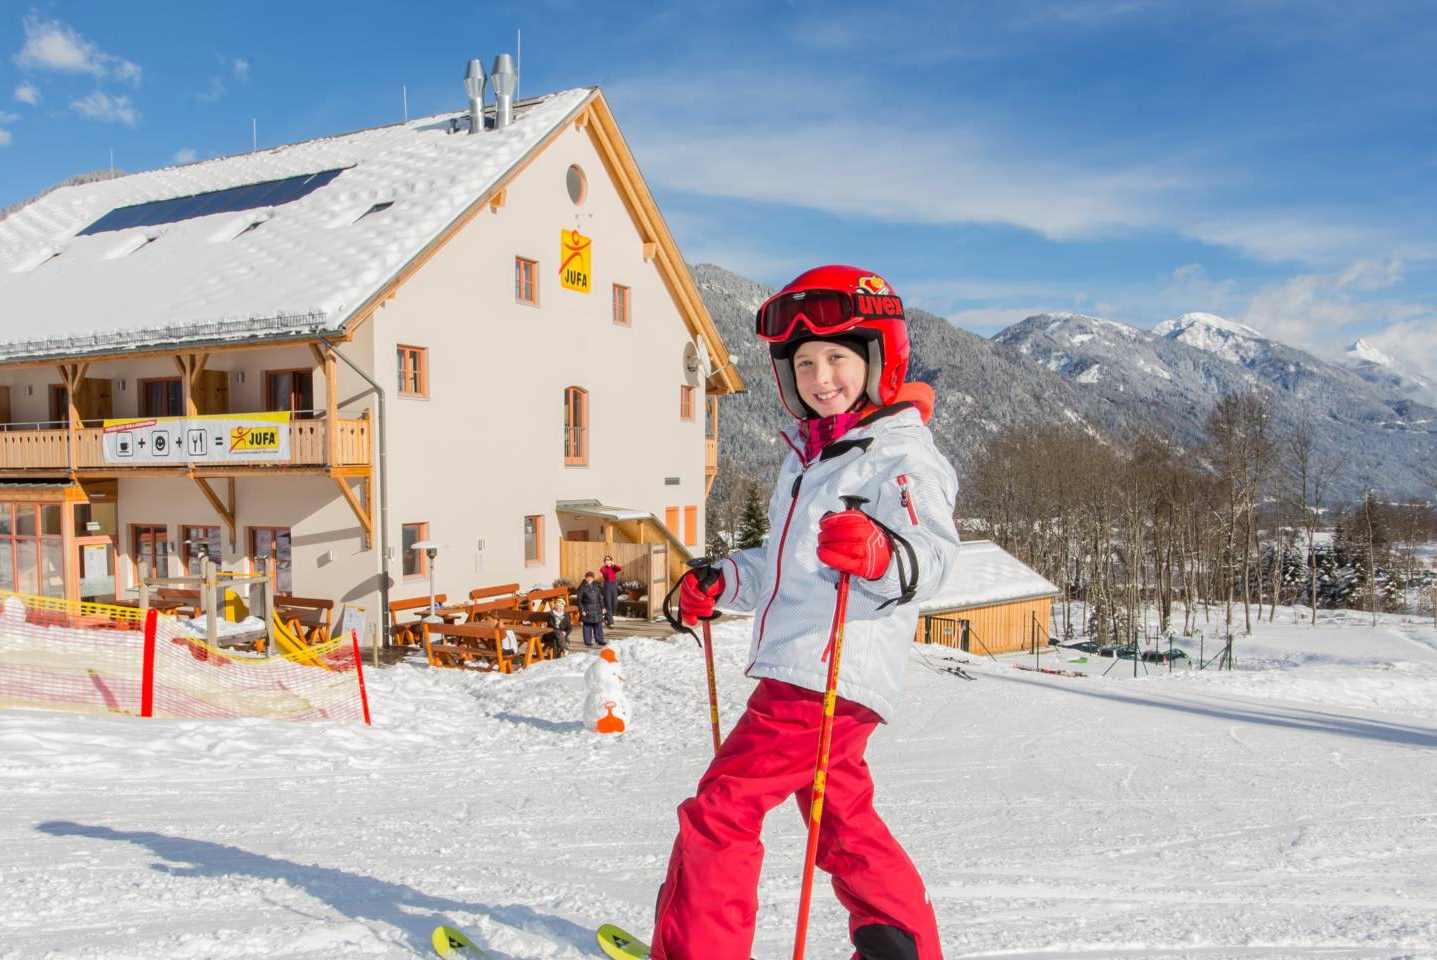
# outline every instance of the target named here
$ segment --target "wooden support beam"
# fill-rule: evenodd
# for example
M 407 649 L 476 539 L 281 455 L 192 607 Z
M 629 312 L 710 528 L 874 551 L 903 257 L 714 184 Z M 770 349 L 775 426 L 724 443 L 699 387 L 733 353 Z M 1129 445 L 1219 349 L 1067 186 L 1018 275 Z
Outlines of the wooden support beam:
M 496 212 L 505 205 L 507 197 L 506 193 L 506 189 L 500 189 L 491 196 L 489 203 L 491 212 Z
M 652 241 L 647 241 L 642 243 L 642 256 L 644 261 L 649 262 L 653 261 L 657 255 L 657 243 Z
M 208 358 L 208 352 L 199 354 L 177 354 L 172 357 L 180 374 L 182 385 L 182 403 L 185 416 L 198 416 L 198 410 L 195 398 L 200 389 L 199 381 Z
M 220 499 L 204 477 L 191 475 L 194 481 L 216 512 L 224 521 L 229 530 L 232 551 L 236 540 L 236 522 L 233 504 L 233 480 L 230 481 L 230 503 L 228 507 Z
M 329 467 L 337 466 L 340 460 L 339 449 L 337 374 L 337 364 L 334 352 L 315 343 L 310 343 L 311 351 L 318 365 L 322 367 L 326 388 L 325 446 L 326 453 L 325 465 Z
M 80 416 L 76 400 L 79 384 L 88 368 L 88 363 L 76 363 L 72 364 L 60 364 L 58 369 L 65 387 L 67 412 L 66 435 L 67 465 L 73 479 L 77 464 L 78 438 L 80 427 Z
M 233 517 L 237 516 L 236 505 L 236 479 L 232 476 L 227 478 L 227 504 L 230 515 Z M 231 533 L 230 548 L 232 553 L 238 552 L 237 535 L 237 531 L 235 526 L 231 526 L 230 533 Z
M 370 549 L 373 541 L 373 525 L 368 513 L 350 488 L 346 478 L 334 475 L 332 478 L 362 526 L 364 549 Z

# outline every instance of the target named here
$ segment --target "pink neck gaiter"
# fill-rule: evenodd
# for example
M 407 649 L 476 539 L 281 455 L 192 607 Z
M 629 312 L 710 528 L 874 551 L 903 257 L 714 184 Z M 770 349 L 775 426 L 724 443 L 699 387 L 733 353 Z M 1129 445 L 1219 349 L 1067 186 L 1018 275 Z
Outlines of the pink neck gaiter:
M 846 412 L 830 416 L 810 418 L 804 421 L 802 433 L 804 441 L 803 461 L 806 466 L 817 458 L 824 448 L 841 437 L 863 417 L 864 410 Z

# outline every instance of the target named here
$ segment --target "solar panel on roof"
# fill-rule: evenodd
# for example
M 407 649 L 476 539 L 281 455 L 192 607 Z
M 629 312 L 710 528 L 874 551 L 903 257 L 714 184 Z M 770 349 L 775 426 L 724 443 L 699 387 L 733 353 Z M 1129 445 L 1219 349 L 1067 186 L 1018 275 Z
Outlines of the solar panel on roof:
M 285 204 L 298 200 L 331 182 L 343 172 L 342 168 L 163 200 L 140 203 L 114 209 L 80 232 L 79 237 L 141 226 L 151 227 L 214 214 L 235 212 Z

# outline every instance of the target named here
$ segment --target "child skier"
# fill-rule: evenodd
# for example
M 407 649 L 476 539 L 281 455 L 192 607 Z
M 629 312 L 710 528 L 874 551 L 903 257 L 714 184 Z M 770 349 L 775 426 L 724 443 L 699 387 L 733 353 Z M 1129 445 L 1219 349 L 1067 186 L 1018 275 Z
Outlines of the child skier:
M 852 575 L 817 865 L 830 874 L 836 895 L 849 912 L 850 935 L 862 960 L 942 960 L 935 917 L 919 873 L 873 808 L 873 786 L 864 757 L 868 737 L 894 712 L 921 602 L 942 583 L 954 564 L 959 540 L 953 521 L 957 478 L 924 425 L 931 412 L 933 393 L 925 384 L 904 384 L 910 348 L 902 303 L 880 276 L 849 266 L 826 266 L 807 271 L 765 302 L 757 312 L 757 336 L 768 342 L 783 407 L 799 422 L 783 435 L 792 452 L 784 461 L 769 506 L 770 534 L 764 546 L 734 553 L 716 565 L 687 574 L 680 585 L 680 614 L 688 625 L 712 616 L 715 607 L 756 613 L 747 675 L 760 680 L 744 712 L 699 783 L 696 795 L 678 807 L 679 829 L 657 905 L 652 956 L 658 960 L 747 960 L 751 955 L 762 853 L 761 828 L 765 813 L 793 794 L 806 820 L 810 805 L 838 575 Z M 867 498 L 861 509 L 844 509 L 841 495 Z

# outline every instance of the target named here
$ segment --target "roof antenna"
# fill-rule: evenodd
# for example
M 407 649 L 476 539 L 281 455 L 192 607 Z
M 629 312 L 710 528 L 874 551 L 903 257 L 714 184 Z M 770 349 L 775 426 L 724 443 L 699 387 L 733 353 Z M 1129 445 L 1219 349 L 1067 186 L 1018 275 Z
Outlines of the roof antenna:
M 252 151 L 257 151 L 257 119 L 252 117 Z
M 516 74 L 514 86 L 514 100 L 517 102 L 519 98 L 519 79 L 522 73 L 522 32 L 520 28 L 516 28 L 516 63 L 515 68 Z
M 109 167 L 112 177 L 114 173 L 114 149 L 110 148 L 109 152 L 110 160 Z
M 403 119 L 407 124 L 408 118 L 407 89 L 406 84 L 401 86 L 403 103 Z

